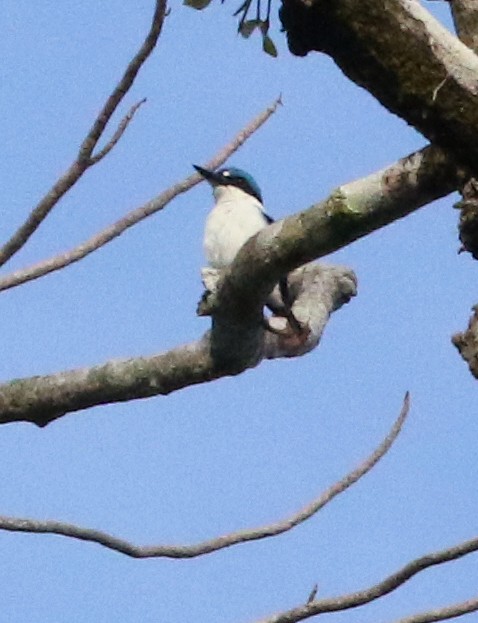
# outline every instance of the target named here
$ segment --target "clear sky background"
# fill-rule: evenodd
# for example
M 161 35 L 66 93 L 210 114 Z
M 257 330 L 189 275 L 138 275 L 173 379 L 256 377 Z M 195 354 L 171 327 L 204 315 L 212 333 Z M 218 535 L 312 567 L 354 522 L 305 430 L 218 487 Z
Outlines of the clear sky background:
M 315 582 L 322 598 L 360 589 L 380 580 L 416 556 L 477 536 L 477 386 L 449 340 L 453 333 L 466 327 L 471 306 L 477 302 L 476 265 L 467 254 L 458 255 L 456 197 L 448 197 L 326 258 L 326 262 L 350 265 L 359 277 L 359 296 L 332 317 L 319 349 L 300 359 L 268 362 L 241 375 L 153 399 L 103 407 L 69 415 L 42 430 L 23 423 L 0 428 L 0 514 L 62 520 L 107 531 L 140 544 L 189 543 L 286 517 L 341 477 L 376 447 L 398 415 L 406 389 L 412 396 L 411 416 L 394 448 L 370 475 L 308 522 L 281 537 L 235 547 L 193 560 L 134 560 L 101 547 L 56 536 L 0 533 L 0 620 L 13 623 L 170 622 L 247 622 L 305 602 Z M 334 187 L 375 171 L 425 144 L 423 138 L 345 78 L 326 56 L 291 57 L 276 23 L 272 34 L 280 53 L 278 60 L 262 54 L 257 35 L 246 42 L 236 35 L 231 1 L 200 13 L 174 3 L 157 49 L 127 97 L 116 122 L 137 99 L 149 97 L 116 149 L 100 165 L 89 171 L 3 272 L 22 267 L 71 247 L 192 172 L 191 163 L 205 163 L 249 121 L 281 93 L 285 105 L 229 162 L 251 172 L 260 184 L 269 213 L 278 219 L 325 198 Z M 194 314 L 201 292 L 202 230 L 213 197 L 204 183 L 75 266 L 1 294 L 1 378 L 23 377 L 101 363 L 109 359 L 154 354 L 199 337 L 209 325 Z M 2 4 L 0 137 L 1 239 L 5 241 L 71 160 L 97 112 L 146 34 L 153 11 L 153 0 L 68 2 L 7 0 Z M 359 610 L 326 616 L 334 622 L 381 622 L 476 596 L 477 555 L 420 574 L 392 595 Z M 427 3 L 445 19 L 447 7 Z

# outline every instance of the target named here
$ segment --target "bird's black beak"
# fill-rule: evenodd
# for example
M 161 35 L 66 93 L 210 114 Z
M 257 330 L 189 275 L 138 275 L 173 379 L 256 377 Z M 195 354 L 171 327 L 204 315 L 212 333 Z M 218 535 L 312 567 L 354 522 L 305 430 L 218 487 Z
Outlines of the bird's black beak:
M 193 164 L 193 166 L 200 175 L 212 185 L 217 185 L 222 183 L 223 179 L 222 175 L 213 171 L 208 170 L 201 167 Z

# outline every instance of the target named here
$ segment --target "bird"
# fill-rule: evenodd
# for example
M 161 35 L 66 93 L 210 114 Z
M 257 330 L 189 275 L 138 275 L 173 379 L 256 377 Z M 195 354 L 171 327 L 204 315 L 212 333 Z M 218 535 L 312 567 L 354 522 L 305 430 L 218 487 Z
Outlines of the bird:
M 207 261 L 212 268 L 222 269 L 231 265 L 238 252 L 247 240 L 274 221 L 264 210 L 262 194 L 259 186 L 253 177 L 243 170 L 235 167 L 224 168 L 217 171 L 209 170 L 197 165 L 192 165 L 196 170 L 212 187 L 215 203 L 206 220 L 204 235 L 204 249 Z M 293 331 L 299 333 L 302 327 L 291 311 L 291 299 L 286 275 L 279 282 L 280 298 L 278 302 L 270 297 L 266 304 L 274 314 L 286 317 Z M 267 328 L 277 333 L 270 325 L 266 323 Z

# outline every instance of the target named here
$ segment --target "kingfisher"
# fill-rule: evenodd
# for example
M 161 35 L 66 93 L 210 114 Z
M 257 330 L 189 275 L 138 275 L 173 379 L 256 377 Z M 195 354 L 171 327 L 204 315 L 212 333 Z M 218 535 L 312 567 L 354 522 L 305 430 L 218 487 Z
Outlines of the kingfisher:
M 226 168 L 216 171 L 205 169 L 197 165 L 193 165 L 197 172 L 212 186 L 215 203 L 206 220 L 204 236 L 204 248 L 207 261 L 212 268 L 221 269 L 231 265 L 237 253 L 247 240 L 275 220 L 264 211 L 262 195 L 261 191 L 257 183 L 251 175 L 241 169 L 233 167 Z M 296 333 L 300 333 L 302 327 L 291 311 L 291 301 L 288 288 L 287 275 L 279 281 L 280 301 L 268 300 L 266 304 L 273 313 L 287 318 L 291 329 Z M 271 330 L 278 332 L 272 329 L 269 325 L 265 325 Z

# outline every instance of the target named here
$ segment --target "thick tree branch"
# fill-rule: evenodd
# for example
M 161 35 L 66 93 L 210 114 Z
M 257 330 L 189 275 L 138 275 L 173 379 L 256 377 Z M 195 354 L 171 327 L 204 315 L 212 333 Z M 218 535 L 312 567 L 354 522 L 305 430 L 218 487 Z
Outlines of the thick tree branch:
M 121 137 L 139 105 L 134 105 L 121 123 L 113 138 L 96 156 L 92 156 L 93 151 L 102 135 L 109 120 L 132 85 L 140 69 L 155 47 L 161 31 L 166 9 L 166 0 L 157 0 L 150 30 L 140 49 L 129 64 L 122 78 L 108 98 L 103 108 L 94 122 L 82 144 L 75 160 L 65 173 L 60 177 L 33 210 L 25 221 L 5 244 L 0 249 L 0 266 L 4 265 L 17 251 L 21 249 L 59 201 L 73 186 L 81 177 L 88 168 L 100 160 L 111 150 Z
M 325 201 L 267 227 L 245 244 L 214 294 L 208 302 L 213 319 L 212 347 L 214 360 L 234 372 L 239 372 L 246 358 L 260 357 L 262 334 L 257 332 L 257 325 L 262 315 L 262 307 L 268 295 L 281 276 L 314 259 L 322 257 L 414 211 L 438 197 L 446 194 L 456 187 L 460 174 L 440 150 L 428 148 L 402 159 L 393 165 L 362 179 L 337 188 Z
M 309 263 L 287 274 L 289 296 L 294 316 L 304 330 L 299 334 L 288 323 L 286 317 L 274 315 L 268 318 L 268 325 L 274 330 L 258 334 L 257 323 L 253 320 L 251 326 L 250 340 L 243 335 L 236 339 L 240 352 L 235 351 L 231 360 L 241 370 L 243 366 L 250 367 L 255 355 L 259 358 L 269 359 L 301 356 L 317 347 L 331 314 L 355 296 L 357 291 L 357 282 L 355 274 L 349 268 L 338 266 L 330 266 L 323 264 Z M 227 271 L 208 268 L 203 269 L 203 282 L 206 288 L 206 293 L 198 306 L 198 314 L 202 316 L 214 314 L 214 301 Z M 279 309 L 282 301 L 279 288 L 277 285 L 268 300 L 273 299 Z M 240 328 L 232 324 L 227 331 L 232 335 Z M 223 346 L 217 359 L 224 361 Z M 259 345 L 256 340 L 259 334 L 263 342 Z M 256 352 L 252 349 L 262 347 Z M 217 323 L 214 331 L 218 332 Z
M 476 0 L 449 0 L 456 31 L 461 41 L 477 53 L 478 47 L 478 5 Z
M 101 531 L 82 527 L 58 521 L 41 521 L 29 519 L 0 516 L 0 530 L 22 532 L 55 534 L 97 543 L 106 547 L 135 558 L 165 557 L 170 558 L 191 558 L 211 553 L 234 545 L 279 535 L 290 530 L 309 519 L 338 495 L 344 492 L 373 468 L 391 447 L 401 430 L 409 411 L 409 397 L 407 393 L 399 416 L 389 433 L 373 453 L 355 469 L 298 512 L 281 521 L 256 528 L 237 531 L 193 545 L 163 545 L 139 546 Z
M 190 189 L 203 180 L 199 174 L 193 174 L 164 191 L 159 195 L 145 204 L 132 210 L 116 222 L 110 225 L 82 243 L 66 252 L 6 275 L 0 278 L 0 291 L 12 288 L 50 273 L 61 269 L 82 259 L 118 237 L 128 229 L 148 217 L 164 208 L 174 198 Z M 216 168 L 242 146 L 247 139 L 267 121 L 281 103 L 280 97 L 274 103 L 263 111 L 238 133 L 231 142 L 227 145 L 211 160 L 206 164 L 210 168 Z M 98 153 L 93 159 L 104 156 L 114 145 L 115 139 L 122 126 L 128 124 L 126 116 L 117 132 L 103 150 Z
M 240 363 L 235 370 L 221 364 L 220 360 L 214 357 L 211 332 L 207 332 L 200 341 L 175 348 L 163 354 L 126 360 L 114 360 L 96 367 L 66 371 L 48 376 L 17 379 L 0 386 L 0 424 L 18 421 L 25 421 L 44 426 L 67 413 L 103 404 L 168 394 L 184 387 L 205 382 L 242 371 L 259 363 L 260 359 L 244 357 L 244 349 L 237 354 Z M 350 270 L 334 267 L 322 267 L 315 275 L 316 279 L 322 279 L 322 286 L 313 291 L 318 298 L 316 302 L 322 330 L 331 313 L 347 302 L 354 293 L 354 277 Z M 274 347 L 273 340 L 280 341 L 282 337 L 273 335 L 266 343 L 262 357 L 280 356 L 278 346 Z M 254 333 L 264 334 L 260 319 L 254 329 Z M 289 353 L 281 356 L 293 356 Z
M 321 257 L 417 209 L 456 187 L 458 174 L 439 150 L 425 149 L 399 161 L 393 165 L 368 177 L 340 187 L 325 201 L 266 228 L 244 245 L 219 288 L 208 300 L 213 318 L 213 329 L 198 342 L 154 357 L 109 362 L 103 366 L 65 372 L 50 376 L 16 380 L 0 386 L 0 422 L 29 421 L 41 426 L 67 413 L 96 405 L 166 394 L 184 387 L 240 372 L 259 363 L 263 357 L 300 355 L 303 351 L 300 345 L 289 353 L 278 335 L 274 344 L 270 335 L 265 338 L 262 322 L 262 310 L 264 303 L 279 277 L 305 264 L 315 257 Z M 322 300 L 319 287 L 316 303 L 325 306 L 324 313 L 329 314 L 353 296 L 353 277 L 349 272 L 338 273 L 335 280 L 326 272 L 331 287 Z
M 364 605 L 382 597 L 394 591 L 417 574 L 431 567 L 455 560 L 478 550 L 478 537 L 452 547 L 422 556 L 408 563 L 398 571 L 389 576 L 382 581 L 366 589 L 332 598 L 317 600 L 296 607 L 290 610 L 279 613 L 261 620 L 260 623 L 294 623 L 324 613 L 342 611 Z M 442 619 L 423 619 L 432 621 Z
M 476 178 L 470 178 L 461 187 L 462 200 L 454 206 L 460 210 L 459 229 L 459 237 L 462 244 L 461 250 L 467 250 L 476 260 L 478 256 L 478 182 Z M 461 40 L 476 53 L 478 52 L 478 6 L 475 0 L 450 0 L 450 4 L 457 34 Z M 478 379 L 478 307 L 475 306 L 466 331 L 455 334 L 452 338 L 452 342 L 456 347 L 464 360 L 468 364 L 470 371 L 474 377 Z
M 476 106 L 478 58 L 472 51 L 444 28 L 420 3 L 407 0 L 385 0 L 379 3 L 374 0 L 363 0 L 359 3 L 354 0 L 283 0 L 281 19 L 287 32 L 289 47 L 293 53 L 303 55 L 312 50 L 324 52 L 330 55 L 349 78 L 366 89 L 386 107 L 412 125 L 434 143 L 450 151 L 454 158 L 475 170 L 478 159 L 478 110 Z
M 44 426 L 67 413 L 111 402 L 120 402 L 160 395 L 166 395 L 184 387 L 209 381 L 219 376 L 210 357 L 209 340 L 207 334 L 202 340 L 170 350 L 166 353 L 150 357 L 143 357 L 126 360 L 112 360 L 102 365 L 88 368 L 65 371 L 54 375 L 17 379 L 0 386 L 0 424 L 18 421 L 31 422 L 39 426 Z

